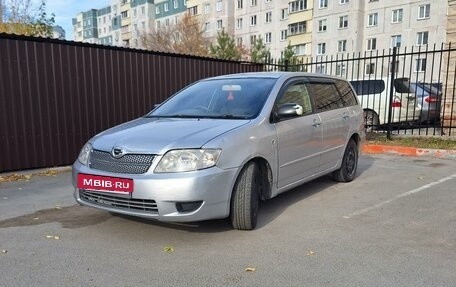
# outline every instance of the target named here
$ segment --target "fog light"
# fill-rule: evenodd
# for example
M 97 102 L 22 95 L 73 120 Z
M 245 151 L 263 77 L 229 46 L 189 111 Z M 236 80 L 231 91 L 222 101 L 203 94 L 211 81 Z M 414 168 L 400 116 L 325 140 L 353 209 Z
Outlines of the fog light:
M 194 202 L 182 202 L 176 203 L 176 208 L 178 212 L 192 212 L 196 210 L 202 205 L 203 201 L 196 201 Z

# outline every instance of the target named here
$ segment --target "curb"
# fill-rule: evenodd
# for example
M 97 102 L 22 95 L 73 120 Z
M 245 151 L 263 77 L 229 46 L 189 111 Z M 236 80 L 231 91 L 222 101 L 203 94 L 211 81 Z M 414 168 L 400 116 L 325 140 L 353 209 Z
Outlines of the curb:
M 456 159 L 456 150 L 431 149 L 411 147 L 396 146 L 380 145 L 374 145 L 364 144 L 361 151 L 365 154 L 391 154 L 407 156 L 420 157 L 430 157 L 448 159 Z

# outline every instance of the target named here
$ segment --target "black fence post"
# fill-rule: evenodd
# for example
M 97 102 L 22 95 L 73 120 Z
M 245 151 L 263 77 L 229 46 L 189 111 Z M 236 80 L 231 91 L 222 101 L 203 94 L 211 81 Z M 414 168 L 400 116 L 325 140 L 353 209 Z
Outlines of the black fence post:
M 287 71 L 288 71 L 289 65 L 289 60 L 287 59 L 285 59 L 284 64 L 284 70 Z
M 387 133 L 387 139 L 391 141 L 391 131 L 392 125 L 391 127 L 392 115 L 392 106 L 394 94 L 394 84 L 396 68 L 396 59 L 397 47 L 393 47 L 392 61 L 391 68 L 390 84 L 389 91 L 389 103 L 388 112 Z

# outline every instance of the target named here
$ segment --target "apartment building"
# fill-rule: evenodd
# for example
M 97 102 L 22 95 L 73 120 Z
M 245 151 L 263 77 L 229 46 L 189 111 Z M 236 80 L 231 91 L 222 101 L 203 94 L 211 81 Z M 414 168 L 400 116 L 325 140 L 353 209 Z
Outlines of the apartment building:
M 152 28 L 155 27 L 156 6 L 154 2 L 158 5 L 165 5 L 173 2 L 173 0 L 156 1 L 152 0 L 112 0 L 109 6 L 98 9 L 92 9 L 88 11 L 79 13 L 73 18 L 74 40 L 78 41 L 108 45 L 131 47 L 141 47 L 140 37 L 144 33 L 150 33 Z M 178 2 L 184 7 L 184 0 L 174 0 Z M 182 7 L 181 11 L 186 11 Z
M 394 47 L 416 51 L 425 50 L 428 44 L 439 44 L 445 42 L 446 32 L 446 26 L 447 0 L 411 0 L 369 0 L 365 1 L 345 0 L 315 0 L 312 54 L 323 59 L 328 55 L 337 55 L 346 57 L 349 52 L 373 54 L 387 52 Z M 355 72 L 361 75 L 371 75 L 376 74 L 387 75 L 390 63 L 366 63 L 362 70 Z M 406 63 L 413 68 L 410 72 L 421 73 L 426 72 L 426 66 L 432 63 L 426 63 L 425 58 L 417 55 L 414 63 Z M 342 64 L 337 67 L 336 75 L 343 76 L 347 73 L 346 65 Z M 325 72 L 323 67 L 317 67 L 317 72 Z
M 289 1 L 288 14 L 288 30 L 284 33 L 288 33 L 287 38 L 291 45 L 295 48 L 295 52 L 298 57 L 302 59 L 306 59 L 312 55 L 312 46 L 313 36 L 312 34 L 314 25 L 313 16 L 314 3 L 310 0 L 296 0 L 294 1 Z

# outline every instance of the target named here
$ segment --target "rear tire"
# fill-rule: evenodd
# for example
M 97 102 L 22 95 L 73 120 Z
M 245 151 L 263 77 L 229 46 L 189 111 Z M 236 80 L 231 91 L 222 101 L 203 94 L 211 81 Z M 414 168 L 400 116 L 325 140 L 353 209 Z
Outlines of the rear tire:
M 235 184 L 231 201 L 231 206 L 230 215 L 233 228 L 240 230 L 253 230 L 256 226 L 259 201 L 259 190 L 261 182 L 261 178 L 258 166 L 253 162 L 249 162 L 242 170 L 237 179 Z
M 351 139 L 348 144 L 345 151 L 340 169 L 334 171 L 332 175 L 334 180 L 340 182 L 350 182 L 355 178 L 357 169 L 358 161 L 358 147 L 355 141 Z

